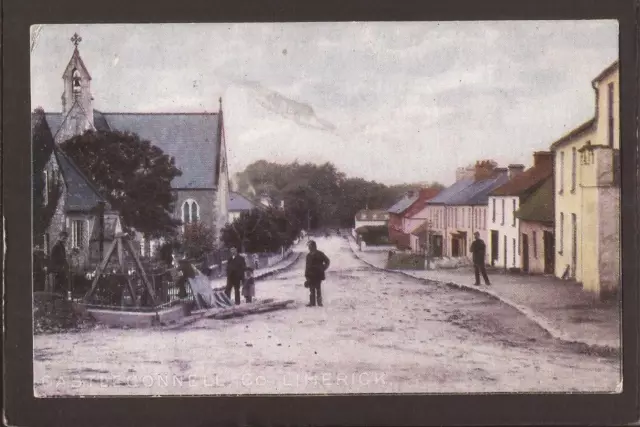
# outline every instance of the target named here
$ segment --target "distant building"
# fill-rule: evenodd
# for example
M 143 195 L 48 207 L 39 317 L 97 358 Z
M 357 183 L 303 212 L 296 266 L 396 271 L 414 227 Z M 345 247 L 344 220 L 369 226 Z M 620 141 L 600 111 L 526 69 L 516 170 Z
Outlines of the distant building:
M 439 193 L 440 190 L 431 188 L 424 188 L 417 191 L 409 191 L 401 199 L 388 209 L 389 217 L 388 227 L 389 231 L 389 238 L 391 243 L 402 249 L 409 249 L 411 244 L 410 237 L 410 230 L 420 223 L 420 219 L 416 217 L 417 213 L 423 208 L 425 203 Z
M 365 209 L 357 212 L 355 216 L 355 230 L 363 226 L 382 226 L 386 227 L 388 223 L 389 219 L 389 213 L 385 210 L 371 210 Z
M 430 237 L 429 247 L 433 256 L 440 257 L 469 257 L 469 248 L 476 230 L 486 242 L 486 218 L 488 195 L 492 190 L 505 183 L 508 179 L 507 169 L 478 164 L 474 166 L 473 173 L 467 168 L 457 172 L 456 176 L 459 180 L 451 186 L 445 189 L 435 197 L 427 201 L 424 207 L 417 215 L 429 223 Z M 412 250 L 419 250 L 419 234 L 422 234 L 424 227 L 420 224 L 412 230 Z
M 546 179 L 553 175 L 553 158 L 551 152 L 535 152 L 534 157 L 534 165 L 525 171 L 523 165 L 510 165 L 509 170 L 509 181 L 491 192 L 488 201 L 489 220 L 487 226 L 489 230 L 489 237 L 487 242 L 487 252 L 491 257 L 487 260 L 493 265 L 508 268 L 522 269 L 525 273 L 529 271 L 529 258 L 528 254 L 534 242 L 529 242 L 529 234 L 521 234 L 519 218 L 515 214 L 520 207 Z
M 244 212 L 249 212 L 256 208 L 256 204 L 254 204 L 251 200 L 239 193 L 235 192 L 229 192 L 228 209 L 228 223 L 234 222 Z
M 595 116 L 550 145 L 555 161 L 554 173 L 555 179 L 555 247 L 556 251 L 555 274 L 559 277 L 570 278 L 582 283 L 584 289 L 603 298 L 618 292 L 620 284 L 620 165 L 619 64 L 617 60 L 592 81 L 596 99 Z

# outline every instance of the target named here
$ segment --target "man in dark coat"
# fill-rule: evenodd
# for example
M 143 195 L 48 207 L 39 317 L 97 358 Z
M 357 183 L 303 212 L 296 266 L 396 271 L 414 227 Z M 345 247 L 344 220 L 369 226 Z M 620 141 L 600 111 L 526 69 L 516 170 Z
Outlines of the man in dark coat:
M 237 253 L 237 249 L 233 246 L 230 250 L 232 256 L 228 259 L 226 268 L 227 278 L 227 282 L 225 290 L 227 297 L 231 298 L 231 289 L 234 289 L 235 304 L 240 305 L 240 287 L 245 275 L 246 267 L 245 259 Z
M 309 253 L 306 258 L 306 262 L 305 275 L 310 293 L 310 303 L 306 306 L 315 306 L 317 301 L 317 306 L 323 306 L 322 300 L 321 285 L 322 281 L 325 280 L 325 272 L 328 268 L 330 264 L 329 258 L 322 252 L 317 249 L 316 241 L 310 240 L 308 243 Z
M 54 292 L 63 293 L 68 290 L 68 280 L 67 276 L 69 267 L 66 252 L 66 243 L 68 236 L 68 232 L 62 231 L 58 241 L 53 247 L 51 251 L 51 271 L 54 275 L 55 279 L 54 288 Z
M 486 246 L 484 241 L 480 237 L 480 233 L 475 231 L 474 235 L 475 239 L 470 248 L 470 252 L 472 253 L 472 257 L 474 266 L 475 276 L 475 286 L 480 286 L 480 273 L 482 273 L 483 278 L 487 287 L 491 284 L 488 277 L 485 266 Z

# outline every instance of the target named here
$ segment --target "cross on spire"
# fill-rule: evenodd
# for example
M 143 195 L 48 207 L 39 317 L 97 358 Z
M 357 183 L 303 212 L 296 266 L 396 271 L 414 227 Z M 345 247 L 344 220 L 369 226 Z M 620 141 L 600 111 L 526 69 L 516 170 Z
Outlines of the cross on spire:
M 81 37 L 76 33 L 74 33 L 74 34 L 71 39 L 70 39 L 77 49 L 78 44 L 82 41 L 82 37 Z

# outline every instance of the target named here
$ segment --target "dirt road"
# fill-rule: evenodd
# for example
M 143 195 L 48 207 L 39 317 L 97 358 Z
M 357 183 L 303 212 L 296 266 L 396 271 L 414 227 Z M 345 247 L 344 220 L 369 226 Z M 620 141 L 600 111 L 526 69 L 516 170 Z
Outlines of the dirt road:
M 428 284 L 397 274 L 374 270 L 354 257 L 344 239 L 318 239 L 318 245 L 333 261 L 323 288 L 325 307 L 307 308 L 308 292 L 303 286 L 304 256 L 290 270 L 255 284 L 257 298 L 293 298 L 297 303 L 290 309 L 230 320 L 202 320 L 183 329 L 174 331 L 124 330 L 100 328 L 85 332 L 34 336 L 34 386 L 37 396 L 64 395 L 129 395 L 283 393 L 373 393 L 406 392 L 444 393 L 459 392 L 523 392 L 614 391 L 620 379 L 620 361 L 616 358 L 603 358 L 581 353 L 548 337 L 544 332 L 514 309 L 481 295 L 453 289 L 437 283 Z

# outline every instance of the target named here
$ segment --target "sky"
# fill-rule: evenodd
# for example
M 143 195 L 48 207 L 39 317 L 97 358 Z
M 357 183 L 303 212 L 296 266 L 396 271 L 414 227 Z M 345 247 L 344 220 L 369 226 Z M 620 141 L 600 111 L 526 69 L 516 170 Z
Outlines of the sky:
M 32 48 L 31 71 L 32 108 L 61 111 L 62 74 L 74 50 L 70 37 L 76 32 L 82 37 L 79 51 L 91 75 L 95 109 L 105 112 L 216 112 L 222 96 L 230 173 L 242 171 L 248 164 L 261 159 L 276 162 L 331 162 L 348 175 L 393 185 L 405 182 L 438 181 L 447 185 L 454 183 L 456 168 L 483 159 L 495 159 L 502 167 L 514 162 L 531 166 L 533 151 L 546 150 L 558 138 L 594 116 L 595 100 L 591 80 L 618 57 L 618 23 L 614 21 L 393 22 L 190 24 L 135 24 L 43 25 Z

